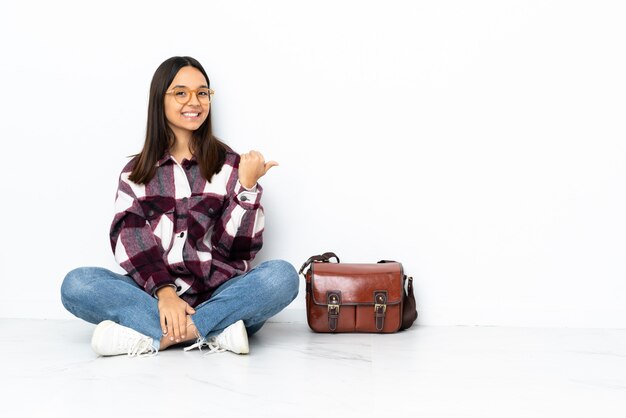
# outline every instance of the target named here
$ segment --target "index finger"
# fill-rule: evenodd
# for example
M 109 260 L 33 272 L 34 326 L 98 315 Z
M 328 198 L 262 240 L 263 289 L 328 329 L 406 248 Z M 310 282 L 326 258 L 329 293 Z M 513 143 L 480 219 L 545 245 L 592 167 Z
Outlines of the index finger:
M 164 336 L 168 334 L 168 330 L 165 319 L 165 315 L 162 313 L 160 313 L 160 323 L 162 331 L 163 336 Z

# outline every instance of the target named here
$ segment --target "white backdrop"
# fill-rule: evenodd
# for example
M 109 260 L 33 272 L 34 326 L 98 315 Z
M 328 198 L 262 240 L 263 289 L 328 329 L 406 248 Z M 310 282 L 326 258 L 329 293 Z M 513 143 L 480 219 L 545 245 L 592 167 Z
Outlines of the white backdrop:
M 0 317 L 69 318 L 59 301 L 59 288 L 66 271 L 81 265 L 98 265 L 118 270 L 107 241 L 118 174 L 128 155 L 138 152 L 144 139 L 148 85 L 157 66 L 172 55 L 191 55 L 204 64 L 216 93 L 212 111 L 216 133 L 239 152 L 255 148 L 281 163 L 263 179 L 267 243 L 257 259 L 283 258 L 298 266 L 312 254 L 333 250 L 345 261 L 358 262 L 398 259 L 415 278 L 421 324 L 601 327 L 626 327 L 626 198 L 623 191 L 626 178 L 626 53 L 626 6 L 620 1 L 461 1 L 270 1 L 104 2 L 3 0 L 0 6 L 2 161 L 0 165 L 2 237 L 0 241 Z M 298 298 L 279 318 L 304 320 L 304 287 Z

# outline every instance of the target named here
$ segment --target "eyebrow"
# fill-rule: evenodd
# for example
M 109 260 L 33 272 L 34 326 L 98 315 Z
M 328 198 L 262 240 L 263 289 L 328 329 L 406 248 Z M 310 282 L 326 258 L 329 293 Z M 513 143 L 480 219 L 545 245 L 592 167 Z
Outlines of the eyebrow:
M 171 88 L 177 88 L 181 87 L 188 88 L 188 86 L 182 85 L 176 85 Z M 208 88 L 210 87 L 206 85 L 202 85 L 197 88 Z

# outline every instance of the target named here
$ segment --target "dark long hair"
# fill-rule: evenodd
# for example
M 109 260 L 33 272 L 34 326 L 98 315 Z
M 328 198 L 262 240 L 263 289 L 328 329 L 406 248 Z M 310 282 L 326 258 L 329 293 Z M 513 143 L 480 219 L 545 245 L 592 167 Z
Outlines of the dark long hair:
M 205 76 L 208 86 L 210 86 L 209 78 L 201 64 L 194 58 L 186 56 L 182 57 L 176 56 L 164 61 L 155 72 L 150 86 L 146 138 L 142 151 L 135 156 L 136 162 L 128 179 L 139 184 L 146 184 L 154 177 L 156 170 L 156 163 L 175 142 L 175 137 L 167 122 L 164 107 L 164 99 L 166 91 L 181 68 L 188 66 L 198 69 Z M 193 134 L 190 146 L 200 167 L 201 174 L 209 181 L 213 175 L 220 171 L 224 163 L 227 146 L 213 135 L 211 121 L 211 111 L 204 122 Z

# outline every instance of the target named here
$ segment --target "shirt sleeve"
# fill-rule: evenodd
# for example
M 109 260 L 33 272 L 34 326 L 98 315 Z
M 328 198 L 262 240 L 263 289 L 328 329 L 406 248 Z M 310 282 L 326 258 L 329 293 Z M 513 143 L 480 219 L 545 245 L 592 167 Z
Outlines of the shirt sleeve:
M 146 215 L 138 201 L 138 197 L 145 196 L 145 186 L 136 184 L 127 178 L 130 173 L 123 172 L 120 177 L 115 204 L 115 214 L 110 231 L 110 242 L 116 260 L 146 292 L 152 295 L 160 288 L 164 286 L 175 286 L 174 280 L 168 271 L 163 259 L 163 251 L 156 238 L 147 220 Z
M 238 171 L 233 169 L 233 179 L 228 183 L 233 185 L 227 194 L 227 200 L 225 208 L 219 221 L 216 225 L 212 237 L 212 246 L 225 260 L 238 261 L 251 261 L 262 248 L 264 225 L 264 212 L 260 202 L 263 190 L 259 183 L 251 189 L 244 188 L 238 181 Z

